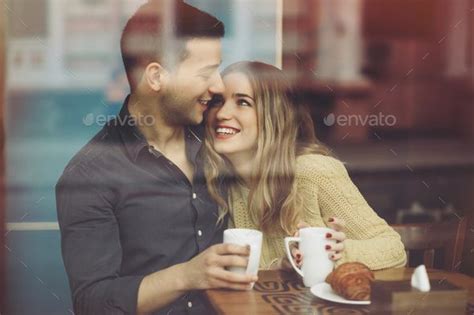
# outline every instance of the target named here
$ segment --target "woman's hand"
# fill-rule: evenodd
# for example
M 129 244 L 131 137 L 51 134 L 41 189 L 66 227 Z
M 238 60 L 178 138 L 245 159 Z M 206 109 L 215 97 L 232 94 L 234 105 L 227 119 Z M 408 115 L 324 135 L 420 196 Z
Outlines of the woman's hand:
M 346 236 L 343 231 L 345 227 L 345 222 L 341 219 L 333 217 L 328 219 L 328 227 L 334 230 L 336 232 L 331 232 L 326 234 L 326 238 L 331 240 L 335 240 L 336 244 L 326 246 L 326 250 L 330 259 L 336 261 L 342 258 L 342 254 L 345 248 L 344 245 L 344 241 L 346 240 Z
M 336 244 L 331 245 L 327 245 L 326 251 L 328 252 L 328 256 L 332 261 L 336 261 L 342 258 L 342 254 L 345 248 L 344 245 L 344 241 L 346 240 L 346 236 L 344 232 L 345 224 L 344 220 L 336 218 L 329 218 L 327 226 L 335 231 L 326 234 L 326 238 L 332 240 L 336 241 Z M 292 256 L 297 267 L 301 268 L 303 260 L 303 254 L 295 244 L 292 244 L 290 248 Z M 291 270 L 292 266 L 287 257 L 282 257 L 273 267 L 277 269 L 282 269 Z M 295 237 L 299 237 L 299 229 L 310 227 L 310 225 L 303 221 L 300 221 L 297 226 L 297 230 L 293 236 Z

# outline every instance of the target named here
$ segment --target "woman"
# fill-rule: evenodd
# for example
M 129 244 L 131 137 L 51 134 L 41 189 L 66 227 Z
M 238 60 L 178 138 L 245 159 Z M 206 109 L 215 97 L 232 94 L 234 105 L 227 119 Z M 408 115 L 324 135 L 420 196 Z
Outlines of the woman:
M 210 192 L 221 208 L 220 221 L 229 213 L 229 227 L 250 228 L 262 230 L 264 237 L 260 267 L 264 269 L 286 266 L 283 238 L 296 232 L 303 222 L 310 226 L 329 226 L 335 231 L 325 236 L 338 242 L 331 248 L 326 248 L 330 257 L 338 264 L 349 261 L 360 261 L 373 270 L 405 265 L 406 257 L 399 235 L 374 212 L 351 181 L 343 164 L 330 155 L 330 151 L 316 140 L 312 121 L 307 112 L 295 102 L 291 87 L 282 71 L 272 66 L 257 62 L 240 62 L 227 67 L 222 74 L 226 90 L 221 100 L 214 102 L 208 110 L 206 125 L 206 143 L 207 157 L 206 178 Z M 297 250 L 294 255 L 298 263 L 301 264 L 301 255 Z

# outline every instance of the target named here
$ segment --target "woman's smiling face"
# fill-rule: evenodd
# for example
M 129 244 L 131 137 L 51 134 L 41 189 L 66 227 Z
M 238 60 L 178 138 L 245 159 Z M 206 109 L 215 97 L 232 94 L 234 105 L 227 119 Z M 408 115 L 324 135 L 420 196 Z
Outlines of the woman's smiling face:
M 245 75 L 239 72 L 234 72 L 225 75 L 223 79 L 225 87 L 222 101 L 217 102 L 208 109 L 207 126 L 210 134 L 213 140 L 213 146 L 216 152 L 229 158 L 234 157 L 253 159 L 257 144 L 258 129 L 256 105 L 253 90 L 249 80 Z

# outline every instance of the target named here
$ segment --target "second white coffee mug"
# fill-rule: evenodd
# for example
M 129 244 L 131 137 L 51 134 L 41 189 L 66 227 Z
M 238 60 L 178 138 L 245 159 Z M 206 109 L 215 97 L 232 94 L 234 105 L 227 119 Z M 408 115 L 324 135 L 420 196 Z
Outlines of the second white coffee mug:
M 296 272 L 303 277 L 303 281 L 306 287 L 310 287 L 314 285 L 325 281 L 326 276 L 334 269 L 334 262 L 329 258 L 329 254 L 325 248 L 326 245 L 334 245 L 336 241 L 325 238 L 327 233 L 334 233 L 335 231 L 329 228 L 315 227 L 307 227 L 299 230 L 299 237 L 285 237 L 285 247 L 287 256 Z M 295 264 L 291 254 L 290 247 L 291 242 L 299 242 L 299 249 L 303 256 L 302 268 L 300 270 Z

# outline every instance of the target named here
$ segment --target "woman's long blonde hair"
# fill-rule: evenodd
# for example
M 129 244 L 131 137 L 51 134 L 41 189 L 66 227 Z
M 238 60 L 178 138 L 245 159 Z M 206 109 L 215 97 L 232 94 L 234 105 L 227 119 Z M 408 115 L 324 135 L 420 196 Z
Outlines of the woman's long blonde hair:
M 249 62 L 245 61 L 232 64 L 223 71 L 222 76 L 237 72 L 246 75 L 253 89 L 257 116 L 258 131 L 256 152 L 249 185 L 248 210 L 252 221 L 265 233 L 271 234 L 281 232 L 291 234 L 296 230 L 296 226 L 300 218 L 301 203 L 298 197 L 295 178 L 296 156 L 307 154 L 317 154 L 330 155 L 329 150 L 316 139 L 312 120 L 306 108 L 296 102 L 294 92 L 288 80 L 282 71 L 273 66 L 259 62 Z M 242 183 L 228 159 L 216 152 L 213 148 L 212 138 L 207 127 L 206 132 L 205 147 L 206 153 L 205 174 L 209 192 L 220 207 L 219 223 L 231 210 L 226 196 L 235 188 Z

